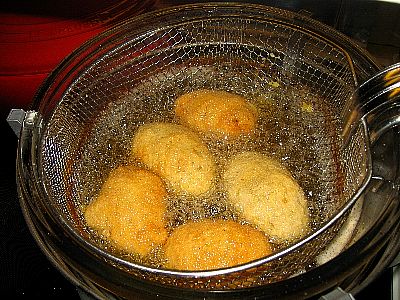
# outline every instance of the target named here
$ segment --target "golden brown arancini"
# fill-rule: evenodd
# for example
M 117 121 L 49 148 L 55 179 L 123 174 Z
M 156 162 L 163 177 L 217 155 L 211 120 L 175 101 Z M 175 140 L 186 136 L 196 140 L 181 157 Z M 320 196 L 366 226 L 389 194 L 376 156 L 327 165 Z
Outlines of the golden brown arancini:
M 263 257 L 272 253 L 272 248 L 264 233 L 255 229 L 248 225 L 243 225 L 231 220 L 215 220 L 206 219 L 196 222 L 192 221 L 178 227 L 174 230 L 168 239 L 164 247 L 165 252 L 165 256 L 167 260 L 166 267 L 171 269 L 184 270 L 208 270 L 231 267 L 249 262 Z
M 150 169 L 159 175 L 169 183 L 170 187 L 179 193 L 188 193 L 192 195 L 197 196 L 207 192 L 213 187 L 216 170 L 214 159 L 206 146 L 196 133 L 182 125 L 166 123 L 152 123 L 141 126 L 137 131 L 133 139 L 132 148 L 132 155 L 144 163 Z
M 120 166 L 112 171 L 101 188 L 99 195 L 87 207 L 84 214 L 88 226 L 96 230 L 112 243 L 118 249 L 143 256 L 147 255 L 152 249 L 166 240 L 168 234 L 165 228 L 165 218 L 166 206 L 165 197 L 167 193 L 163 182 L 160 177 L 149 171 L 131 166 Z
M 308 205 L 302 189 L 287 170 L 275 160 L 257 152 L 244 152 L 234 157 L 227 166 L 223 176 L 223 180 L 228 196 L 229 200 L 242 215 L 244 218 L 256 226 L 278 242 L 291 242 L 303 236 L 307 233 L 308 229 L 309 216 Z
M 201 132 L 214 134 L 218 137 L 230 137 L 234 138 L 244 134 L 249 134 L 255 130 L 258 116 L 257 109 L 243 97 L 239 95 L 219 90 L 210 90 L 204 89 L 194 91 L 183 95 L 178 98 L 175 103 L 175 113 L 182 123 Z

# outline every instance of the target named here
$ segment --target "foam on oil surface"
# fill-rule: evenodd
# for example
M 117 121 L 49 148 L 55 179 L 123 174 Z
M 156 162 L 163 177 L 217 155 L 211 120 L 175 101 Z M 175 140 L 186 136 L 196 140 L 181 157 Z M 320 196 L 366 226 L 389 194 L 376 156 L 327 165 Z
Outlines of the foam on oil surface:
M 94 198 L 111 169 L 122 164 L 141 164 L 130 160 L 131 142 L 137 128 L 145 123 L 158 122 L 177 122 L 173 114 L 174 101 L 179 96 L 187 92 L 202 88 L 225 90 L 242 95 L 258 108 L 260 115 L 255 134 L 251 136 L 243 136 L 235 141 L 217 140 L 210 136 L 201 136 L 214 157 L 218 168 L 221 172 L 231 156 L 245 150 L 258 151 L 275 158 L 288 168 L 303 189 L 308 200 L 312 222 L 311 227 L 315 229 L 332 215 L 340 203 L 337 181 L 338 169 L 335 163 L 333 147 L 340 148 L 339 131 L 340 127 L 334 110 L 329 107 L 326 100 L 299 84 L 290 84 L 275 80 L 246 68 L 225 66 L 217 69 L 211 66 L 175 68 L 150 77 L 133 88 L 128 93 L 117 99 L 112 99 L 99 116 L 82 150 L 80 176 L 82 183 L 81 198 L 83 207 Z M 217 178 L 217 189 L 203 197 L 178 196 L 171 193 L 168 202 L 167 218 L 170 229 L 189 220 L 205 217 L 213 217 L 232 218 L 241 221 L 227 201 L 223 188 Z M 145 262 L 160 265 L 156 249 L 154 257 Z M 109 247 L 107 242 L 102 241 L 103 247 Z

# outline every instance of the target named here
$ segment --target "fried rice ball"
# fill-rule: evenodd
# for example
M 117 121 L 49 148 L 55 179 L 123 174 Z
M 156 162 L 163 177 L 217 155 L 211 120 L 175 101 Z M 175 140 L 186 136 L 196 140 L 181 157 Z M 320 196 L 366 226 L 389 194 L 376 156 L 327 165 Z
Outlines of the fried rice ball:
M 216 171 L 215 161 L 208 149 L 197 134 L 183 125 L 164 123 L 152 123 L 141 126 L 136 133 L 133 139 L 132 148 L 132 155 L 144 163 L 150 169 L 167 181 L 172 189 L 179 193 L 187 193 L 191 195 L 198 196 L 207 192 L 213 188 Z
M 218 138 L 222 137 L 235 138 L 243 134 L 249 134 L 255 130 L 258 117 L 257 109 L 243 97 L 239 95 L 223 91 L 215 90 L 205 90 L 197 90 L 183 95 L 178 98 L 175 103 L 175 113 L 182 123 L 198 131 L 205 133 L 210 133 L 215 134 Z
M 87 207 L 84 213 L 85 218 L 88 226 L 96 230 L 112 243 L 117 248 L 127 252 L 144 256 L 150 253 L 152 249 L 165 241 L 168 234 L 165 227 L 166 223 L 164 216 L 166 209 L 166 204 L 165 197 L 167 193 L 163 182 L 160 177 L 149 171 L 131 166 L 120 166 L 112 171 L 102 186 L 99 195 Z
M 291 242 L 304 236 L 308 230 L 309 216 L 308 205 L 303 191 L 299 185 L 291 175 L 279 162 L 260 153 L 256 152 L 244 152 L 234 157 L 228 164 L 223 176 L 223 180 L 229 200 L 242 215 L 247 220 L 263 231 L 277 242 Z
M 249 262 L 253 260 L 261 258 L 272 253 L 272 248 L 264 233 L 255 229 L 248 225 L 243 225 L 231 220 L 217 220 L 206 219 L 196 222 L 192 221 L 178 227 L 174 230 L 168 239 L 164 247 L 165 252 L 165 256 L 167 260 L 166 267 L 179 270 L 209 270 L 230 267 Z

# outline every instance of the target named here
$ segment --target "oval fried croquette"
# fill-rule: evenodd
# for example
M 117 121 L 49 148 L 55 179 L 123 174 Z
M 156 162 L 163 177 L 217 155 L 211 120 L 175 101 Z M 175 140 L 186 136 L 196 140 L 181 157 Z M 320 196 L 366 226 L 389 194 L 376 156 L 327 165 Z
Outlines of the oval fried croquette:
M 182 123 L 201 132 L 214 134 L 218 137 L 238 137 L 239 135 L 251 133 L 255 129 L 257 121 L 258 115 L 256 108 L 252 105 L 243 97 L 239 95 L 223 91 L 215 90 L 208 90 L 204 89 L 191 92 L 178 97 L 175 103 L 175 113 Z
M 211 154 L 196 133 L 182 125 L 166 123 L 153 123 L 146 124 L 139 128 L 133 139 L 132 148 L 132 155 L 144 163 L 150 169 L 159 175 L 169 183 L 170 187 L 180 193 L 182 192 L 197 196 L 207 192 L 213 187 L 216 170 L 215 163 Z
M 256 152 L 244 152 L 233 158 L 228 165 L 223 175 L 223 179 L 229 200 L 242 215 L 247 220 L 256 226 L 278 242 L 291 242 L 303 236 L 308 230 L 309 214 L 307 201 L 301 188 L 288 171 L 275 160 Z
M 166 222 L 164 216 L 166 209 L 165 197 L 167 193 L 163 182 L 160 177 L 149 171 L 130 166 L 120 166 L 112 171 L 102 186 L 98 197 L 91 202 L 87 207 L 84 213 L 85 218 L 88 226 L 96 230 L 111 242 L 118 249 L 143 256 L 147 255 L 154 247 L 164 242 L 167 237 L 167 231 L 164 226 Z
M 164 247 L 165 252 L 165 256 L 167 260 L 166 267 L 171 269 L 184 270 L 209 270 L 230 267 L 249 262 L 256 259 L 266 256 L 272 253 L 272 249 L 265 235 L 260 231 L 255 229 L 248 225 L 243 225 L 231 220 L 215 220 L 206 219 L 196 222 L 192 221 L 178 227 L 174 230 L 168 239 Z

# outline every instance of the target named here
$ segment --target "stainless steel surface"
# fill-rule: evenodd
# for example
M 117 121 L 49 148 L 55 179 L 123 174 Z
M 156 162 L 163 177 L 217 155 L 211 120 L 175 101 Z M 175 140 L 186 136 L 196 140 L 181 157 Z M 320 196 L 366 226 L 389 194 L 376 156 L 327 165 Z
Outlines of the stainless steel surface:
M 331 292 L 319 298 L 319 300 L 355 300 L 355 299 L 351 294 L 347 293 L 340 288 L 337 288 Z
M 400 120 L 398 107 L 399 105 L 400 83 L 400 63 L 396 63 L 386 68 L 359 86 L 353 96 L 353 100 L 356 104 L 354 108 L 349 113 L 348 121 L 345 125 L 344 134 L 344 139 L 347 140 L 356 126 L 363 120 L 368 125 L 371 142 L 376 141 L 382 132 L 386 132 L 390 128 L 397 126 Z
M 399 265 L 392 267 L 392 299 L 395 300 L 400 299 L 400 267 Z

